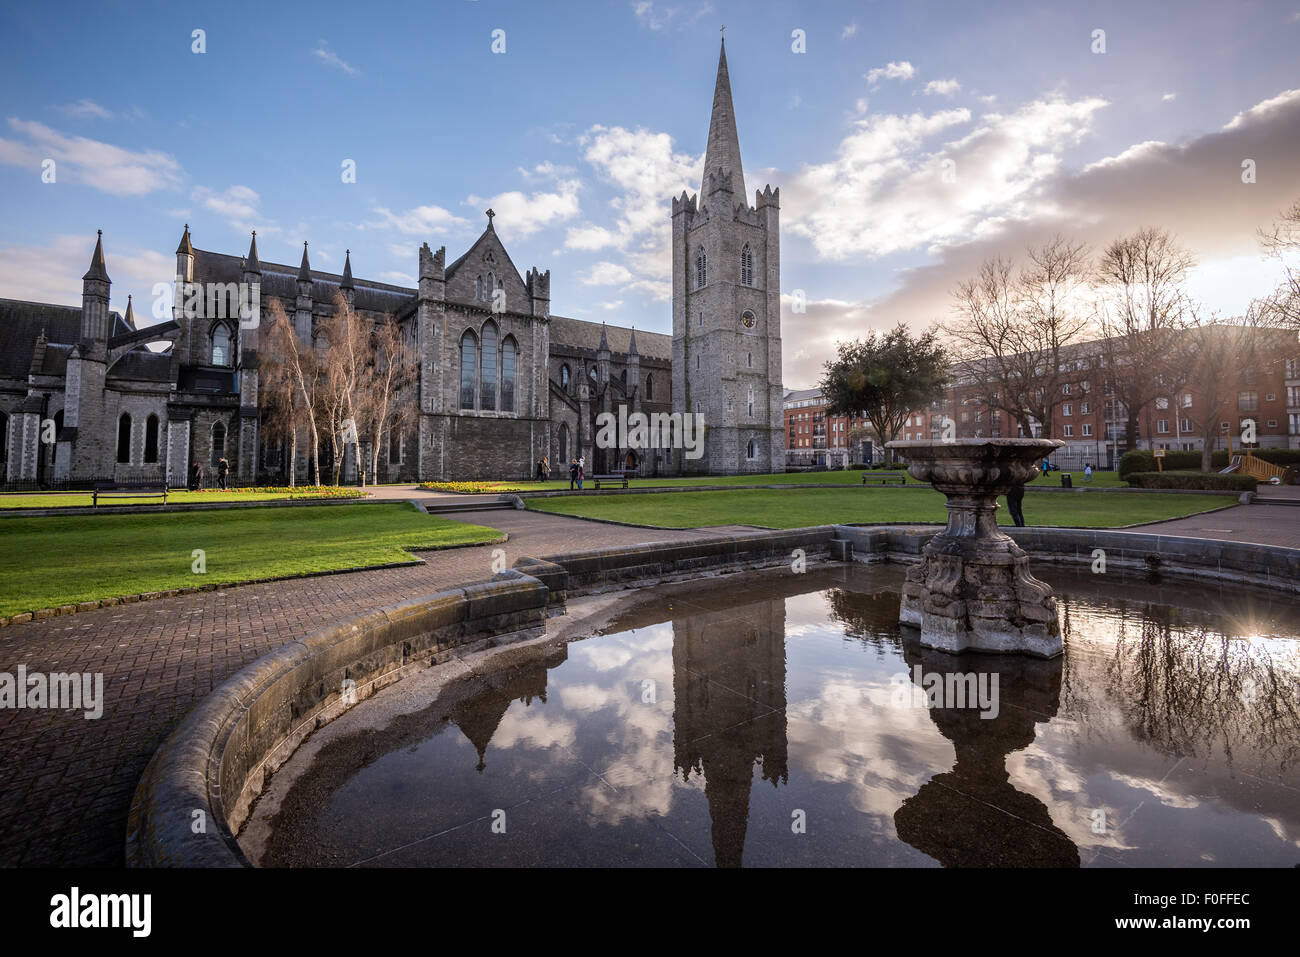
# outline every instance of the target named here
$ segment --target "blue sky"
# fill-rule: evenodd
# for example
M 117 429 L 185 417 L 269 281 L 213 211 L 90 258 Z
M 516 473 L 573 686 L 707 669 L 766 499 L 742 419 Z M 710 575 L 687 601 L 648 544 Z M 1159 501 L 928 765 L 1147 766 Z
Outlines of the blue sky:
M 488 205 L 518 268 L 551 268 L 553 312 L 668 332 L 669 197 L 698 187 L 722 23 L 726 35 L 747 185 L 782 187 L 782 291 L 802 290 L 809 311 L 784 315 L 787 385 L 808 385 L 836 339 L 901 320 L 921 326 L 944 315 L 949 290 L 988 254 L 1014 255 L 1047 232 L 1066 231 L 1096 245 L 1147 222 L 1173 227 L 1201 262 L 1194 290 L 1214 308 L 1237 313 L 1271 281 L 1253 234 L 1300 194 L 1300 3 L 940 3 L 441 0 L 433 3 L 7 5 L 0 16 L 0 296 L 77 303 L 96 228 L 103 228 L 115 309 L 132 293 L 147 305 L 153 284 L 171 279 L 176 241 L 188 221 L 198 247 L 242 254 L 255 227 L 263 259 L 295 263 L 307 239 L 314 267 L 337 272 L 349 247 L 357 276 L 410 284 L 422 241 L 458 257 L 482 230 Z M 1257 182 L 1241 184 L 1239 157 L 1257 161 Z M 41 182 L 41 162 L 56 159 L 56 183 Z M 356 183 L 341 182 L 341 163 L 356 162 Z M 192 53 L 194 29 L 205 30 L 206 53 Z M 936 172 L 951 161 L 956 181 L 943 185 Z M 796 29 L 806 35 L 806 54 L 791 50 Z M 504 30 L 505 53 L 492 52 L 494 30 Z M 1106 53 L 1092 52 L 1097 29 L 1105 30 Z

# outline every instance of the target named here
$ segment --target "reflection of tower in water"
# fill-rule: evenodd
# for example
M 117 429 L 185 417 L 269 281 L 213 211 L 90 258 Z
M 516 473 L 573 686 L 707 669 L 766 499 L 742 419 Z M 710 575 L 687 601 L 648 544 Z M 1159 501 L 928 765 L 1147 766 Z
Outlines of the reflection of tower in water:
M 451 713 L 451 719 L 476 749 L 478 756 L 477 771 L 482 772 L 486 766 L 485 759 L 486 751 L 502 720 L 514 701 L 521 701 L 526 705 L 531 705 L 534 698 L 546 702 L 547 673 L 567 659 L 567 646 L 561 646 L 558 650 L 538 660 L 510 667 L 498 674 L 487 677 L 488 687 L 456 704 Z
M 774 600 L 721 611 L 700 613 L 673 620 L 674 712 L 674 763 L 685 780 L 694 772 L 703 775 L 710 814 L 715 862 L 720 867 L 740 867 L 746 837 L 751 786 L 755 762 L 759 763 L 762 779 L 775 786 L 788 780 L 785 681 L 785 601 Z

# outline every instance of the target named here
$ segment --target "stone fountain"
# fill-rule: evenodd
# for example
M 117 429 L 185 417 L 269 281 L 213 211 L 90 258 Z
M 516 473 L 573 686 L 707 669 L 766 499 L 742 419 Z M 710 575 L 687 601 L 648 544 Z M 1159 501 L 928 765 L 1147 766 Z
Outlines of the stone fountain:
M 1049 659 L 1063 652 L 1057 609 L 1050 587 L 1031 576 L 1026 553 L 997 528 L 997 497 L 1034 478 L 1042 460 L 1064 444 L 1057 440 L 997 438 L 979 439 L 896 441 L 887 444 L 908 459 L 908 474 L 947 495 L 948 525 L 925 546 L 921 563 L 909 569 L 902 590 L 900 622 L 920 629 L 921 646 L 953 653 L 965 651 L 1026 654 Z

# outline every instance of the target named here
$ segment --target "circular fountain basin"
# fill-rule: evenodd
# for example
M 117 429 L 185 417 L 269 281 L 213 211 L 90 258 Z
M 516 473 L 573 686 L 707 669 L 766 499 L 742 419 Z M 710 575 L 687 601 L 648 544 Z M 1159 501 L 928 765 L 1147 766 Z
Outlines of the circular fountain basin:
M 1064 653 L 1056 658 L 945 653 L 925 648 L 898 620 L 904 568 L 882 564 L 760 571 L 579 600 L 550 629 L 589 635 L 575 640 L 542 639 L 419 672 L 375 694 L 315 733 L 273 776 L 238 838 L 249 861 L 266 866 L 641 865 L 694 866 L 1294 866 L 1300 858 L 1300 717 L 1300 611 L 1290 599 L 1243 587 L 1157 585 L 1135 572 L 1096 576 L 1049 568 L 1043 573 L 1058 602 Z

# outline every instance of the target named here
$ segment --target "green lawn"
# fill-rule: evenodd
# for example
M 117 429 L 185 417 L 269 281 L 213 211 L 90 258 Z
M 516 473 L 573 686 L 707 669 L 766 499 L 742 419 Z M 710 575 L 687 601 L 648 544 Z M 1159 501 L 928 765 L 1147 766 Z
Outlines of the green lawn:
M 407 502 L 389 505 L 347 506 L 312 506 L 184 513 L 52 516 L 33 518 L 0 518 L 0 616 L 90 600 L 201 585 L 351 568 L 412 559 L 407 549 L 436 548 L 499 539 L 499 531 L 423 514 Z M 192 571 L 194 549 L 205 552 L 206 575 Z
M 168 493 L 167 504 L 204 504 L 218 502 L 248 502 L 274 500 L 323 498 L 352 498 L 360 490 L 344 487 L 338 489 L 330 488 L 320 491 L 281 492 L 221 490 L 194 492 L 186 490 L 173 490 Z M 71 492 L 67 493 L 0 493 L 0 509 L 90 507 L 93 503 L 92 493 Z M 100 507 L 120 505 L 162 505 L 162 500 L 157 497 L 112 496 L 101 498 Z
M 863 474 L 871 481 L 879 482 L 879 477 L 885 474 L 896 476 L 905 470 L 901 468 L 884 470 L 836 470 L 816 472 L 768 473 L 748 475 L 710 476 L 682 478 L 664 477 L 632 478 L 629 484 L 630 488 L 710 486 L 749 486 L 774 484 L 847 485 L 861 486 Z M 569 490 L 569 481 L 567 477 L 561 480 L 549 480 L 545 482 L 489 481 L 484 491 L 501 492 L 548 490 Z M 1072 474 L 1075 487 L 1087 487 L 1081 470 L 1066 473 L 1052 472 L 1046 479 L 1041 475 L 1030 483 L 1059 486 L 1061 474 Z M 1126 482 L 1121 482 L 1114 471 L 1103 472 L 1095 471 L 1092 485 L 1097 487 L 1126 486 Z M 586 481 L 586 488 L 594 487 L 590 475 Z M 908 484 L 916 481 L 908 476 Z
M 946 522 L 943 494 L 927 489 L 876 488 L 855 489 L 753 490 L 684 492 L 607 496 L 575 495 L 527 500 L 530 509 L 668 528 L 682 528 L 734 524 L 757 525 L 774 529 L 840 523 Z M 1023 507 L 1028 524 L 1085 527 L 1114 527 L 1180 517 L 1234 503 L 1229 497 L 1140 493 L 1084 494 L 1027 494 Z M 1004 500 L 1000 500 L 999 520 L 1010 523 Z

